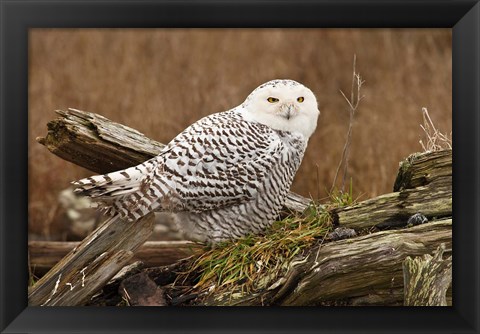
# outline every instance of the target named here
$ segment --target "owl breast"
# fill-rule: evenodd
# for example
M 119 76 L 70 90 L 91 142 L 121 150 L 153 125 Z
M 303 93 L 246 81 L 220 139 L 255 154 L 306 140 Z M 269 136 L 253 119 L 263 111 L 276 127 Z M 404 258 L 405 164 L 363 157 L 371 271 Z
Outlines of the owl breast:
M 249 172 L 252 178 L 252 182 L 246 189 L 253 197 L 241 202 L 234 202 L 221 208 L 216 208 L 211 210 L 195 212 L 186 210 L 178 213 L 177 218 L 180 225 L 190 239 L 215 243 L 244 236 L 248 234 L 257 234 L 261 233 L 276 220 L 286 200 L 287 195 L 296 173 L 301 163 L 307 144 L 303 136 L 283 131 L 274 131 L 268 130 L 268 141 L 264 136 L 262 143 L 271 143 L 275 147 L 265 159 L 269 160 L 264 163 L 270 167 L 261 178 L 255 175 L 257 166 L 253 163 Z M 218 194 L 222 191 L 229 192 L 228 185 L 218 190 Z

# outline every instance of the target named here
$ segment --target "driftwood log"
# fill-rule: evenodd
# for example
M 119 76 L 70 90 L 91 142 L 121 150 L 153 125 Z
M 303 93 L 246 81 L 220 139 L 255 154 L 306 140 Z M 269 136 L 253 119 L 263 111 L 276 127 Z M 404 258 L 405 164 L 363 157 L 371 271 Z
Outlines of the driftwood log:
M 452 203 L 451 178 L 451 150 L 420 154 L 411 156 L 401 165 L 393 193 L 385 195 L 334 211 L 335 224 L 360 230 L 378 231 L 355 238 L 327 243 L 310 250 L 307 255 L 291 263 L 286 274 L 264 291 L 232 299 L 217 295 L 200 302 L 206 305 L 392 305 L 403 305 L 403 286 L 402 263 L 407 256 L 419 256 L 432 253 L 442 242 L 451 250 Z M 66 111 L 57 111 L 61 117 L 49 123 L 47 137 L 37 139 L 52 152 L 60 157 L 98 173 L 104 173 L 137 164 L 157 154 L 163 145 L 147 138 L 137 131 L 116 123 L 96 114 L 70 109 Z M 43 277 L 30 291 L 29 300 L 32 305 L 51 305 L 58 293 L 59 286 L 69 283 L 61 280 L 57 284 L 59 272 L 64 272 L 65 259 L 73 256 L 73 250 L 45 276 L 50 278 L 47 285 Z M 405 226 L 410 216 L 420 212 L 431 222 L 402 230 L 379 231 L 380 229 Z M 286 205 L 288 210 L 301 211 L 309 204 L 309 200 L 291 193 Z M 171 277 L 172 268 L 146 271 L 153 281 L 167 283 L 159 274 L 168 271 Z M 97 291 L 101 284 L 90 288 L 81 299 L 70 300 L 71 305 L 82 304 Z M 96 257 L 88 259 L 89 263 L 93 261 L 108 250 L 102 250 Z M 77 248 L 84 247 L 89 248 L 91 243 L 84 241 Z M 130 257 L 138 246 L 124 252 Z M 33 298 L 39 291 L 43 291 L 41 297 Z M 110 278 L 103 277 L 102 283 L 106 284 Z M 443 171 L 436 171 L 437 162 Z
M 405 222 L 415 213 L 420 212 L 429 219 L 451 216 L 452 210 L 452 150 L 441 151 L 419 154 L 413 154 L 400 163 L 399 172 L 393 188 L 394 192 L 370 199 L 351 206 L 334 210 L 335 221 L 340 225 L 356 229 L 369 228 L 374 225 L 380 229 L 405 226 Z
M 113 218 L 108 219 L 94 231 L 77 247 L 72 250 L 30 289 L 28 294 L 29 304 L 33 306 L 43 305 L 57 306 L 80 305 L 88 301 L 90 297 L 118 272 L 134 256 L 134 251 L 146 241 L 153 231 L 154 218 L 152 213 L 132 224 L 124 220 Z
M 147 267 L 151 267 L 167 265 L 195 254 L 200 251 L 203 247 L 196 243 L 188 241 L 147 241 L 137 249 L 132 260 L 139 260 Z M 54 266 L 65 256 L 74 249 L 78 248 L 81 242 L 43 241 L 30 241 L 28 244 L 29 249 L 30 263 L 36 275 L 42 275 L 49 271 Z

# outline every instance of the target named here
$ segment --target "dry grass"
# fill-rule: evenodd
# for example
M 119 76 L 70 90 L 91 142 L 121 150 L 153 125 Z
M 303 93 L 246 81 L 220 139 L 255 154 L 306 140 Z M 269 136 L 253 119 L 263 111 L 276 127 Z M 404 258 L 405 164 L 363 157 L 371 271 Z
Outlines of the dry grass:
M 191 123 L 208 114 L 230 108 L 242 102 L 249 92 L 259 84 L 274 78 L 289 78 L 300 81 L 313 90 L 319 102 L 321 113 L 317 130 L 311 140 L 303 163 L 292 189 L 306 196 L 326 197 L 342 154 L 349 125 L 349 111 L 339 90 L 348 91 L 351 85 L 352 55 L 357 54 L 357 70 L 366 82 L 361 91 L 365 97 L 355 117 L 355 126 L 351 141 L 347 181 L 353 179 L 355 197 L 362 193 L 369 197 L 391 191 L 399 161 L 411 153 L 420 150 L 418 125 L 423 120 L 418 112 L 422 105 L 436 112 L 431 115 L 444 134 L 450 132 L 452 119 L 451 100 L 451 29 L 240 29 L 137 29 L 133 30 L 93 29 L 31 29 L 30 33 L 29 56 L 29 220 L 31 232 L 54 238 L 55 227 L 51 218 L 58 192 L 68 186 L 70 181 L 87 176 L 90 172 L 59 159 L 35 142 L 35 137 L 46 134 L 46 122 L 55 117 L 53 110 L 70 107 L 96 112 L 132 127 L 159 141 L 166 142 Z
M 424 132 L 425 136 L 424 140 L 422 139 L 419 141 L 424 151 L 427 152 L 438 151 L 446 149 L 452 149 L 452 132 L 448 135 L 441 132 L 436 128 L 428 112 L 427 108 L 422 108 L 423 121 L 423 125 L 419 125 Z

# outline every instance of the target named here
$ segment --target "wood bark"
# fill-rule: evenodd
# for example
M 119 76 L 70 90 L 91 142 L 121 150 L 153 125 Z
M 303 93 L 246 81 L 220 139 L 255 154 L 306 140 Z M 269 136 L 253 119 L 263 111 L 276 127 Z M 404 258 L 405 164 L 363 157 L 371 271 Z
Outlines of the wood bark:
M 406 226 L 409 217 L 417 213 L 421 213 L 429 219 L 435 218 L 448 217 L 452 215 L 452 183 L 451 176 L 437 179 L 433 182 L 426 185 L 411 189 L 405 189 L 401 191 L 382 195 L 350 206 L 337 209 L 333 211 L 335 223 L 341 226 L 357 229 L 363 229 L 374 227 L 381 229 Z
M 44 276 L 29 289 L 28 298 L 29 306 L 43 306 L 82 305 L 120 270 L 133 257 L 134 251 L 146 241 L 153 231 L 154 220 L 153 213 L 133 223 L 114 217 L 108 219 L 75 248 L 71 251 Z
M 392 305 L 403 303 L 403 294 L 399 292 L 403 289 L 402 263 L 406 256 L 418 256 L 431 253 L 441 242 L 451 249 L 451 214 L 452 210 L 451 171 L 451 157 L 450 151 L 409 157 L 408 163 L 400 167 L 401 176 L 395 183 L 395 192 L 350 206 L 332 211 L 337 225 L 363 230 L 373 227 L 380 228 L 390 228 L 405 225 L 410 215 L 420 212 L 430 220 L 439 220 L 406 229 L 378 232 L 350 239 L 326 243 L 309 251 L 307 255 L 291 263 L 289 270 L 266 290 L 236 298 L 220 294 L 198 302 L 207 305 L 326 305 L 338 303 L 348 305 L 367 305 L 379 300 Z M 60 118 L 49 123 L 47 136 L 37 140 L 58 156 L 98 173 L 104 173 L 135 165 L 159 153 L 163 145 L 147 138 L 137 131 L 112 122 L 100 115 L 70 109 L 66 111 L 58 111 Z M 69 265 L 77 250 L 73 250 L 42 279 L 41 288 L 36 285 L 30 290 L 29 299 L 31 304 L 57 305 L 53 300 L 58 297 L 59 289 L 71 282 L 74 274 L 79 283 L 78 270 L 84 267 Z M 288 198 L 286 209 L 301 212 L 311 201 L 291 193 Z M 93 263 L 100 256 L 114 256 L 119 250 L 114 247 L 102 249 L 91 249 L 92 255 L 86 263 Z M 150 278 L 158 284 L 168 280 L 163 277 L 154 277 L 154 272 L 166 274 L 171 278 L 174 267 L 148 271 Z M 119 263 L 138 248 L 137 244 L 117 255 Z M 68 281 L 58 278 L 66 269 L 72 273 Z M 92 244 L 85 240 L 80 246 L 87 254 Z M 441 159 L 443 171 L 435 171 L 436 159 Z M 58 304 L 70 302 L 67 297 Z
M 451 179 L 452 175 L 452 149 L 444 149 L 446 150 L 412 154 L 406 159 L 400 163 L 399 170 L 394 184 L 393 191 L 396 192 L 406 189 L 411 189 L 433 183 L 439 179 Z
M 338 209 L 333 211 L 335 223 L 341 226 L 357 229 L 367 229 L 373 227 L 382 229 L 405 226 L 409 218 L 416 213 L 421 213 L 429 219 L 447 217 L 452 217 L 452 150 L 445 150 L 441 151 L 413 154 L 400 163 L 399 171 L 394 184 L 394 192 L 386 194 L 346 207 Z
M 143 262 L 145 266 L 150 267 L 168 265 L 197 253 L 202 250 L 203 246 L 194 242 L 186 241 L 148 241 L 139 247 L 131 261 L 139 260 Z M 35 275 L 42 275 L 48 271 L 73 249 L 78 248 L 80 242 L 37 241 L 36 241 L 31 241 L 28 243 L 30 259 L 30 265 Z
M 452 279 L 452 257 L 450 256 L 443 260 L 443 255 L 446 249 L 446 245 L 442 243 L 437 249 L 432 256 L 427 254 L 413 258 L 409 256 L 403 261 L 404 287 L 404 306 L 448 306 L 446 295 L 448 289 L 451 285 Z

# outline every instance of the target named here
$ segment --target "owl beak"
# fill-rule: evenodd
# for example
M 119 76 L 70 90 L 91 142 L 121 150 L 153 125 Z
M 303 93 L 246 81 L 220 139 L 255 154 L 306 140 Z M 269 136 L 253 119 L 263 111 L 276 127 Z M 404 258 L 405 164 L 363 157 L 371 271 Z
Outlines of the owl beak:
M 288 120 L 292 117 L 295 112 L 295 107 L 293 103 L 284 103 L 280 108 L 281 115 L 287 119 Z

